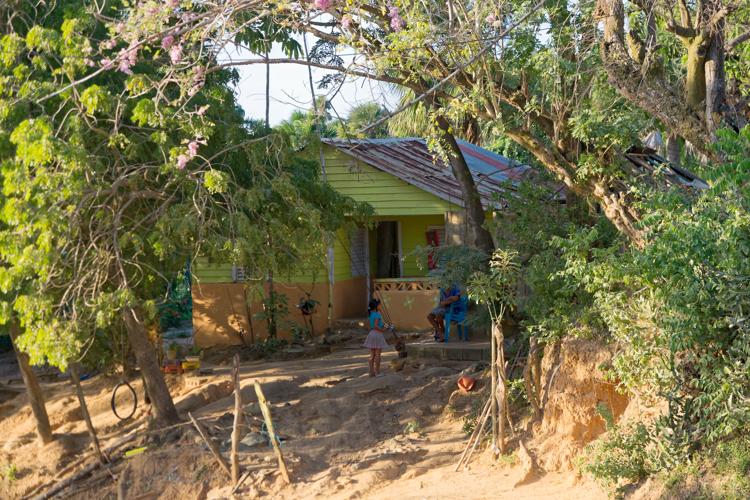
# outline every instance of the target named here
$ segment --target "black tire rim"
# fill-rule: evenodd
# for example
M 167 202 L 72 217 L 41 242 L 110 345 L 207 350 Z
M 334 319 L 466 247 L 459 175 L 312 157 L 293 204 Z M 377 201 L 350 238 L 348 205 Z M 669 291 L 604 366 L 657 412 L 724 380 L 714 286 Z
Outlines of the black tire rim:
M 111 401 L 111 408 L 114 415 L 120 420 L 127 420 L 133 417 L 136 411 L 138 402 L 137 397 L 136 391 L 134 389 L 126 380 L 117 384 L 114 389 L 112 394 Z M 118 413 L 117 408 L 116 402 L 118 390 L 123 387 L 128 389 L 132 397 L 132 408 L 130 412 L 127 416 L 122 416 Z

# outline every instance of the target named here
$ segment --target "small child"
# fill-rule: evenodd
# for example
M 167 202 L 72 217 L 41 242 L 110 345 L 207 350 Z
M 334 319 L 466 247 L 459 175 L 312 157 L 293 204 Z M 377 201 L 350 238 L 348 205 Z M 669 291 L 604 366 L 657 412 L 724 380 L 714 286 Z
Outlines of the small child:
M 380 376 L 380 368 L 381 354 L 383 349 L 389 347 L 384 337 L 385 325 L 381 314 L 379 311 L 380 301 L 376 299 L 372 299 L 369 303 L 368 307 L 368 311 L 370 327 L 370 331 L 363 346 L 370 349 L 369 368 L 369 374 L 371 377 Z

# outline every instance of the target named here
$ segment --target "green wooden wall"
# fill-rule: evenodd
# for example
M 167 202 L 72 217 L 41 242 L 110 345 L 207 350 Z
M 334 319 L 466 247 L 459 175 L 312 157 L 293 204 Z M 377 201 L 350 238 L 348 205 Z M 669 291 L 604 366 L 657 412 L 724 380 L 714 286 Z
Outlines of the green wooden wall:
M 425 215 L 441 215 L 451 209 L 452 205 L 432 194 L 415 187 L 396 177 L 356 160 L 352 157 L 339 151 L 331 146 L 323 145 L 324 151 L 326 179 L 336 190 L 358 201 L 370 203 L 378 216 Z

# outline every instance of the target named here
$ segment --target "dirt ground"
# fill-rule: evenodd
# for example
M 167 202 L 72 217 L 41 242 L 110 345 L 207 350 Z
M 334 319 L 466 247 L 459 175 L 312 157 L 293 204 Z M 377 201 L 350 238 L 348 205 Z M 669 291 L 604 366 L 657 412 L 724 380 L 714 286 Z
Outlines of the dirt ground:
M 356 337 L 332 353 L 318 358 L 242 364 L 241 373 L 247 432 L 259 432 L 262 420 L 252 382 L 260 381 L 272 406 L 273 418 L 294 483 L 286 486 L 278 472 L 272 451 L 266 442 L 240 450 L 241 468 L 250 474 L 235 495 L 239 498 L 420 498 L 607 498 L 597 486 L 570 473 L 540 473 L 529 483 L 514 488 L 523 472 L 519 466 L 500 464 L 481 452 L 467 471 L 453 472 L 467 437 L 462 429 L 463 417 L 481 396 L 454 394 L 457 375 L 471 363 L 409 360 L 403 370 L 394 372 L 390 364 L 396 352 L 383 353 L 383 377 L 367 377 L 367 351 L 358 347 L 362 339 Z M 231 498 L 230 483 L 190 424 L 153 434 L 145 431 L 146 406 L 141 403 L 134 419 L 120 423 L 111 412 L 109 399 L 116 379 L 99 375 L 83 383 L 93 422 L 105 449 L 134 429 L 138 429 L 138 438 L 112 456 L 119 459 L 128 447 L 148 446 L 144 453 L 117 461 L 111 470 L 101 469 L 59 494 L 63 498 L 118 498 L 118 480 L 125 498 Z M 12 466 L 14 478 L 0 480 L 0 498 L 17 498 L 36 495 L 93 461 L 90 442 L 72 389 L 67 381 L 44 383 L 47 407 L 57 440 L 41 449 L 35 440 L 33 420 L 24 394 L 4 395 L 0 402 L 0 473 Z M 234 400 L 228 365 L 214 367 L 213 375 L 169 376 L 169 384 L 182 416 L 189 411 L 203 423 L 228 457 Z M 83 455 L 92 458 L 62 475 L 58 474 Z M 139 395 L 143 394 L 138 380 L 133 382 Z

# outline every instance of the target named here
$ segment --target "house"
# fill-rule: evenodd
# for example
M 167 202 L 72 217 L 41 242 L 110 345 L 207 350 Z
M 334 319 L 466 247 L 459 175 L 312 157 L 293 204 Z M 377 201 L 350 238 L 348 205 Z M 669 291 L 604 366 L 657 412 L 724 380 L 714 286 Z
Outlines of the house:
M 287 296 L 291 322 L 303 325 L 302 313 L 293 306 L 308 295 L 320 304 L 311 319 L 315 333 L 321 333 L 336 320 L 346 318 L 365 318 L 368 299 L 374 295 L 382 299 L 387 317 L 401 329 L 427 328 L 426 314 L 436 305 L 438 292 L 426 278 L 429 262 L 420 263 L 408 255 L 420 246 L 462 243 L 464 235 L 463 197 L 458 183 L 447 166 L 433 156 L 423 139 L 415 138 L 359 139 L 324 139 L 320 144 L 323 179 L 340 192 L 360 202 L 367 202 L 374 208 L 376 225 L 372 229 L 362 228 L 347 232 L 339 231 L 328 249 L 326 268 L 313 276 L 297 277 L 275 277 L 274 290 Z M 239 331 L 244 331 L 245 339 L 250 342 L 266 338 L 265 323 L 251 318 L 263 308 L 260 302 L 247 299 L 241 270 L 228 265 L 210 265 L 200 262 L 194 267 L 193 304 L 193 322 L 195 341 L 199 346 L 240 343 Z M 518 182 L 531 173 L 531 168 L 466 142 L 458 142 L 472 172 L 485 207 L 489 212 L 496 206 L 497 198 L 509 181 Z M 290 331 L 280 331 L 280 337 L 290 338 Z

